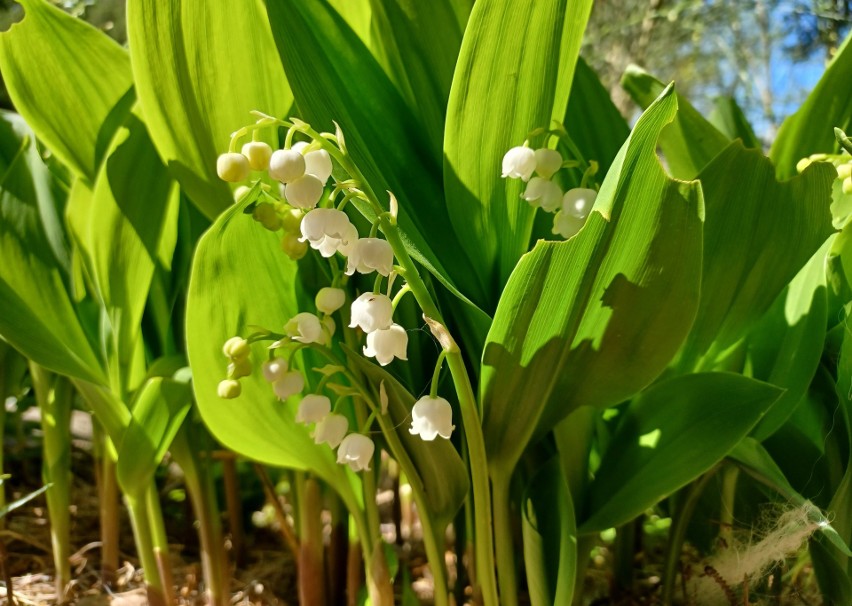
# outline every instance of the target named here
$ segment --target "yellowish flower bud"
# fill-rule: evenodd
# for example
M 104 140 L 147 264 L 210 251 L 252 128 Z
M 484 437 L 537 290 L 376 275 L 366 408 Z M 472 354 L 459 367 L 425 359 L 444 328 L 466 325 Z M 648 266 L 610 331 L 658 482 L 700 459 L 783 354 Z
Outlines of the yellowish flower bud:
M 307 243 L 300 240 L 299 236 L 296 234 L 288 232 L 283 236 L 281 246 L 282 250 L 293 260 L 298 260 L 304 257 L 309 247 Z
M 224 153 L 219 156 L 217 160 L 217 173 L 220 179 L 229 182 L 239 182 L 244 180 L 249 177 L 250 169 L 248 159 L 240 153 Z
M 277 231 L 281 226 L 282 222 L 273 205 L 268 203 L 261 203 L 256 206 L 253 212 L 253 218 L 264 226 L 268 231 Z
M 230 378 L 237 379 L 249 376 L 252 374 L 252 365 L 248 357 L 236 359 L 228 365 L 228 375 Z
M 233 399 L 238 397 L 241 393 L 241 386 L 239 382 L 233 379 L 227 379 L 219 382 L 217 389 L 218 396 L 223 399 Z
M 846 177 L 842 183 L 842 192 L 845 194 L 852 194 L 852 177 Z
M 286 232 L 301 235 L 300 227 L 304 214 L 300 209 L 290 209 L 285 211 L 281 217 L 282 225 L 283 228 Z
M 837 166 L 838 178 L 841 179 L 845 179 L 852 176 L 852 162 L 848 162 Z
M 243 145 L 241 152 L 247 159 L 252 170 L 259 171 L 267 170 L 272 152 L 272 148 L 266 143 L 257 141 L 253 141 Z
M 223 345 L 223 352 L 225 356 L 234 359 L 239 359 L 246 358 L 250 352 L 250 347 L 247 341 L 240 337 L 232 337 Z

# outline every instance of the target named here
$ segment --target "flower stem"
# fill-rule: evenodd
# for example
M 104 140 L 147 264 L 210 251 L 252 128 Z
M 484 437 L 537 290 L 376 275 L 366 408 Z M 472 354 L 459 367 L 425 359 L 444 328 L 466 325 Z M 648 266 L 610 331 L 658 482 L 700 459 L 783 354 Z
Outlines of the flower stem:
M 501 605 L 506 606 L 514 606 L 518 605 L 515 552 L 511 522 L 509 495 L 510 481 L 509 474 L 502 473 L 492 473 L 494 521 L 497 566 Z
M 440 374 L 446 355 L 446 351 L 442 349 L 437 359 L 434 370 L 430 386 L 430 398 L 435 399 L 437 396 L 438 386 Z

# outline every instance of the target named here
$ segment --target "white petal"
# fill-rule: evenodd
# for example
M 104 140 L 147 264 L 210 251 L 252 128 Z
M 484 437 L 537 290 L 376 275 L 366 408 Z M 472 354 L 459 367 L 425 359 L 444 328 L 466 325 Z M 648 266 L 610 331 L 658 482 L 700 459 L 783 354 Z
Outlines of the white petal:
M 305 174 L 305 162 L 302 154 L 291 149 L 281 149 L 273 152 L 270 158 L 268 172 L 271 177 L 283 183 L 289 183 L 301 177 Z
M 546 179 L 550 179 L 561 167 L 563 160 L 562 156 L 558 151 L 544 148 L 535 151 L 536 166 L 535 171 L 538 175 Z

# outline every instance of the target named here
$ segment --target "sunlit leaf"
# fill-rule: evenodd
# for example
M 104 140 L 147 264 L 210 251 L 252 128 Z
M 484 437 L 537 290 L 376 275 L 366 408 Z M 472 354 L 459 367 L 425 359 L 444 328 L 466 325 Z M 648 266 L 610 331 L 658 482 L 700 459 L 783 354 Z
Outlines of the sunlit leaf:
M 731 373 L 698 373 L 674 378 L 655 385 L 635 398 L 626 409 L 590 486 L 587 507 L 588 517 L 580 526 L 581 532 L 588 533 L 619 526 L 631 520 L 663 497 L 672 493 L 707 471 L 724 457 L 751 429 L 783 392 L 774 386 Z

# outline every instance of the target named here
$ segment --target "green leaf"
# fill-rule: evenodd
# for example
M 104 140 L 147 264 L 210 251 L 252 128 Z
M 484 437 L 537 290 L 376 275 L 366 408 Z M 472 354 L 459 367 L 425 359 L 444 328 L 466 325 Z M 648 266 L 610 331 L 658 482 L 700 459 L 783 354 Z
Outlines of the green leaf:
M 96 148 L 100 133 L 110 113 L 132 85 L 129 59 L 125 50 L 106 35 L 82 20 L 71 16 L 44 0 L 21 0 L 25 13 L 24 19 L 0 36 L 0 70 L 14 105 L 38 136 L 59 159 L 81 176 L 93 181 L 97 168 Z
M 787 118 L 781 126 L 770 150 L 770 157 L 776 167 L 779 178 L 788 178 L 796 174 L 796 165 L 800 159 L 815 153 L 836 153 L 839 149 L 833 130 L 836 126 L 847 131 L 852 125 L 852 105 L 849 101 L 849 83 L 852 79 L 852 36 L 849 36 L 838 50 L 817 84 L 798 111 Z
M 558 459 L 553 459 L 545 465 L 534 475 L 526 489 L 523 504 L 522 526 L 525 568 L 531 604 L 535 606 L 550 604 L 571 604 L 574 595 L 577 563 L 577 536 L 575 515 L 571 493 L 567 485 Z
M 674 177 L 687 180 L 694 179 L 709 162 L 729 144 L 728 139 L 709 122 L 682 96 L 677 95 L 678 113 L 675 119 L 661 134 L 659 142 L 669 170 Z M 647 108 L 660 94 L 664 88 L 664 84 L 637 66 L 629 66 L 622 78 L 622 85 L 640 107 Z
M 456 295 L 482 305 L 484 297 L 474 268 L 449 229 L 450 218 L 443 203 L 440 166 L 429 148 L 423 129 L 400 93 L 368 50 L 344 21 L 326 2 L 302 2 L 295 0 L 268 0 L 267 8 L 280 55 L 291 83 L 301 118 L 309 122 L 318 130 L 334 131 L 333 120 L 341 126 L 349 152 L 374 192 L 393 191 L 400 205 L 399 224 L 407 247 L 412 256 Z M 372 211 L 363 205 L 358 205 L 359 210 L 372 220 Z
M 771 385 L 731 373 L 698 373 L 674 378 L 655 385 L 635 398 L 626 409 L 590 486 L 587 507 L 590 516 L 579 526 L 582 533 L 599 531 L 626 523 L 666 496 L 674 492 L 710 469 L 743 439 L 766 411 L 778 400 L 784 391 Z
M 661 373 L 688 334 L 697 308 L 701 270 L 703 204 L 699 183 L 683 183 L 667 177 L 655 154 L 658 133 L 676 114 L 676 99 L 671 87 L 642 117 L 608 173 L 586 226 L 567 242 L 541 242 L 519 262 L 507 284 L 495 316 L 484 353 L 481 392 L 485 438 L 491 462 L 512 467 L 535 432 L 542 435 L 578 406 L 606 407 L 622 402 L 649 384 Z
M 22 506 L 39 496 L 51 487 L 53 484 L 46 484 L 38 489 L 12 502 L 0 507 L 0 519 L 2 519 L 12 511 Z
M 383 381 L 388 399 L 388 415 L 378 418 L 385 432 L 394 432 L 403 450 L 394 447 L 394 443 L 389 440 L 392 455 L 398 460 L 409 459 L 417 472 L 417 477 L 408 477 L 409 483 L 419 482 L 415 489 L 421 491 L 425 499 L 426 510 L 437 528 L 443 528 L 448 524 L 461 506 L 468 491 L 468 480 L 466 467 L 451 442 L 441 439 L 431 442 L 425 442 L 419 436 L 411 435 L 406 426 L 410 424 L 411 412 L 415 402 L 414 396 L 390 374 L 380 367 L 370 362 L 362 355 L 344 347 L 350 366 L 366 377 L 372 387 L 376 403 L 380 402 L 380 385 Z
M 682 355 L 682 368 L 688 368 L 704 356 L 708 365 L 725 349 L 741 339 L 743 335 L 769 308 L 775 299 L 832 232 L 829 208 L 834 169 L 825 163 L 815 163 L 801 175 L 784 182 L 777 182 L 771 162 L 756 150 L 746 150 L 739 141 L 734 141 L 700 173 L 706 209 L 702 295 L 698 316 Z
M 202 0 L 176 0 L 166 3 L 155 0 L 129 0 L 127 8 L 128 35 L 137 93 L 151 138 L 173 177 L 179 181 L 183 190 L 208 217 L 213 218 L 234 202 L 229 187 L 216 175 L 216 157 L 228 149 L 231 132 L 255 121 L 249 113 L 255 109 L 274 116 L 284 116 L 291 108 L 293 99 L 277 56 L 261 0 L 236 0 L 225 2 L 209 2 Z
M 42 222 L 40 207 L 44 202 L 42 197 L 53 191 L 52 176 L 37 152 L 33 133 L 20 118 L 6 113 L 0 120 L 0 150 L 4 159 L 5 171 L 0 182 L 0 273 L 0 334 L 26 357 L 55 372 L 96 382 L 105 380 L 101 364 L 87 338 L 66 288 L 66 275 L 50 244 Z
M 192 392 L 189 384 L 158 377 L 147 381 L 139 391 L 133 404 L 130 422 L 118 447 L 116 472 L 119 484 L 124 492 L 135 498 L 141 497 L 141 493 L 149 487 L 149 482 L 178 431 L 192 404 Z
M 580 45 L 592 4 L 590 0 L 480 0 L 475 4 L 465 31 L 450 94 L 445 131 L 444 188 L 452 227 L 467 255 L 477 268 L 477 276 L 488 299 L 487 312 L 492 309 L 506 280 L 522 254 L 528 251 L 536 210 L 520 199 L 523 182 L 501 178 L 501 160 L 507 150 L 524 142 L 530 131 L 564 119 Z
M 297 313 L 295 292 L 296 266 L 281 250 L 278 237 L 244 214 L 245 202 L 231 208 L 222 214 L 200 240 L 193 263 L 187 302 L 186 334 L 188 355 L 193 374 L 193 387 L 199 411 L 210 432 L 225 446 L 245 456 L 267 464 L 315 472 L 351 502 L 355 499 L 344 468 L 336 463 L 333 451 L 325 445 L 315 445 L 306 426 L 295 423 L 295 407 L 276 398 L 270 385 L 260 377 L 260 366 L 269 356 L 263 343 L 253 344 L 251 358 L 255 371 L 252 377 L 241 379 L 242 393 L 237 399 L 225 400 L 217 396 L 217 384 L 226 377 L 228 360 L 222 355 L 222 347 L 226 339 L 246 331 L 249 325 L 264 326 L 274 330 L 282 326 Z
M 730 140 L 740 139 L 746 148 L 762 149 L 762 146 L 741 108 L 733 97 L 720 97 L 714 100 L 714 106 L 708 121 Z

